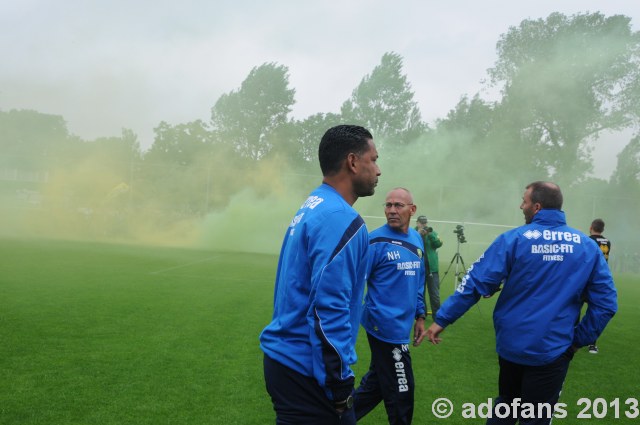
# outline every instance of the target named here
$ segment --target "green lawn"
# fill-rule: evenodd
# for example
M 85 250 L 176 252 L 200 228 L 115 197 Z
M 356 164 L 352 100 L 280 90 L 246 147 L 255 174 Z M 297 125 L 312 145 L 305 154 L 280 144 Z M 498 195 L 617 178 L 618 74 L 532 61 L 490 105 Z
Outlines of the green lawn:
M 274 424 L 274 415 L 264 387 L 258 335 L 271 316 L 273 282 L 277 260 L 276 256 L 164 248 L 68 242 L 0 239 L 0 424 L 196 424 Z M 462 419 L 459 410 L 464 402 L 479 404 L 496 395 L 497 367 L 491 316 L 493 300 L 484 300 L 443 334 L 444 342 L 438 347 L 425 344 L 412 350 L 417 385 L 415 423 L 482 424 L 482 419 Z M 599 342 L 601 353 L 595 356 L 582 351 L 574 359 L 561 400 L 569 405 L 567 418 L 553 423 L 584 424 L 592 421 L 576 419 L 578 398 L 602 398 L 610 402 L 619 397 L 623 419 L 615 420 L 612 411 L 600 423 L 638 423 L 624 416 L 626 398 L 639 398 L 638 385 L 640 358 L 635 329 L 640 320 L 640 278 L 631 276 L 617 276 L 620 310 Z M 458 410 L 449 420 L 438 420 L 431 414 L 431 403 L 438 397 L 449 397 Z M 355 367 L 358 378 L 368 369 L 368 347 L 361 331 L 358 350 L 361 359 Z M 363 425 L 387 423 L 382 405 L 362 421 Z M 442 291 L 449 294 L 453 287 L 448 278 Z

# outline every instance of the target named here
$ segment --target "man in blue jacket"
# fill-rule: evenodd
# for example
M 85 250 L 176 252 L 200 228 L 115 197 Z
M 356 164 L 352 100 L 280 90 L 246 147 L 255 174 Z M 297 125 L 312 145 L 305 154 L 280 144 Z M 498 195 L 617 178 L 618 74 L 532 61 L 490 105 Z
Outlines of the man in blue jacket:
M 488 297 L 496 293 L 503 284 L 493 315 L 500 369 L 499 382 L 499 395 L 494 404 L 506 403 L 512 406 L 531 404 L 542 410 L 533 417 L 513 407 L 508 418 L 499 418 L 495 413 L 487 420 L 487 424 L 515 424 L 518 419 L 521 424 L 549 424 L 573 355 L 578 349 L 595 341 L 617 310 L 617 295 L 608 266 L 596 243 L 583 233 L 567 225 L 562 207 L 563 198 L 559 186 L 549 182 L 534 182 L 527 186 L 521 206 L 527 224 L 500 235 L 485 252 L 469 269 L 454 293 L 442 306 L 427 332 L 428 339 L 435 344 L 441 342 L 440 333 L 461 316 L 482 297 Z M 580 313 L 583 292 L 586 296 L 588 308 L 582 320 L 575 326 Z
M 267 390 L 270 395 L 276 415 L 276 424 L 355 424 L 355 416 L 352 408 L 355 376 L 350 366 L 356 362 L 355 344 L 357 336 L 367 269 L 368 234 L 364 221 L 352 206 L 359 197 L 373 195 L 380 171 L 377 162 L 378 155 L 370 132 L 359 126 L 342 125 L 329 129 L 320 141 L 319 158 L 324 182 L 311 193 L 295 215 L 286 232 L 279 259 L 275 285 L 273 318 L 260 335 L 260 344 L 264 354 L 264 373 Z
M 390 424 L 411 424 L 414 405 L 414 378 L 409 348 L 412 325 L 414 346 L 418 346 L 425 336 L 425 315 L 424 290 L 425 268 L 423 239 L 417 231 L 409 227 L 411 218 L 416 212 L 411 193 L 405 188 L 395 188 L 387 194 L 383 209 L 388 223 L 370 233 L 370 266 L 363 315 L 361 323 L 367 333 L 371 354 L 370 368 L 357 389 L 354 403 L 357 421 L 374 409 L 383 399 Z

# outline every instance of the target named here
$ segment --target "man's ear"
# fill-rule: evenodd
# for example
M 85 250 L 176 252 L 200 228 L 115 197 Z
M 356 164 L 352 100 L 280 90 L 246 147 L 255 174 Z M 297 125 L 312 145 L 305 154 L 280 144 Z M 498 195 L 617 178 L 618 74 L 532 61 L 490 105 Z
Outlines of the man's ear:
M 352 172 L 355 173 L 357 168 L 357 164 L 358 156 L 354 153 L 348 153 L 346 161 L 347 169 Z
M 534 204 L 535 212 L 535 213 L 539 212 L 542 208 L 541 204 L 540 203 L 536 203 Z

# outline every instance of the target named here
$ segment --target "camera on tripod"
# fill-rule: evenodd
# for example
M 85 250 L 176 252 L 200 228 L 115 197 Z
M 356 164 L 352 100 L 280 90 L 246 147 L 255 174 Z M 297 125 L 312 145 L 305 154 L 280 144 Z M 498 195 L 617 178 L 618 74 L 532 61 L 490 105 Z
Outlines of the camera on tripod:
M 466 243 L 466 239 L 464 233 L 464 226 L 462 225 L 457 225 L 455 229 L 453 231 L 457 236 L 458 242 L 461 243 Z
M 464 225 L 456 225 L 456 228 L 452 231 L 456 234 L 458 243 L 456 252 L 453 257 L 450 263 L 441 280 L 443 282 L 451 269 L 451 268 L 455 262 L 455 276 L 454 283 L 456 286 L 462 281 L 464 276 L 466 272 L 466 267 L 463 259 L 460 253 L 460 244 L 467 242 L 464 233 Z M 462 269 L 458 269 L 461 264 Z

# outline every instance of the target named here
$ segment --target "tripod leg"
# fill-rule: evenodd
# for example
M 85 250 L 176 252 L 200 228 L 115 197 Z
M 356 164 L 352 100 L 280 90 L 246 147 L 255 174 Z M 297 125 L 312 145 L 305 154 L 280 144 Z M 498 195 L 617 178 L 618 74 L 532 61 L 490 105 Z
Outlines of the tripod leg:
M 467 268 L 461 255 L 459 255 L 460 257 L 460 261 L 462 265 L 465 272 L 466 272 Z
M 463 277 L 466 273 L 467 268 L 466 267 L 464 261 L 462 257 L 459 253 L 456 253 L 456 274 L 455 274 L 457 282 L 461 282 L 462 280 L 462 275 Z M 458 264 L 462 264 L 462 270 L 458 271 Z
M 442 283 L 446 277 L 450 270 L 454 262 L 459 254 L 457 253 L 456 253 L 451 260 L 449 265 L 442 278 L 440 281 Z

